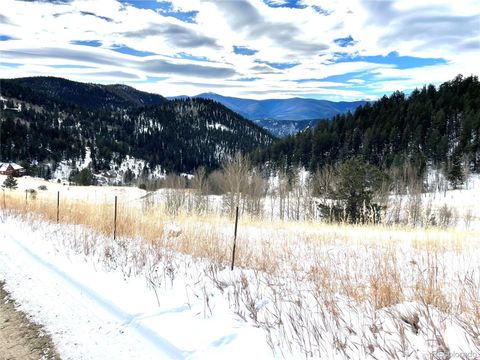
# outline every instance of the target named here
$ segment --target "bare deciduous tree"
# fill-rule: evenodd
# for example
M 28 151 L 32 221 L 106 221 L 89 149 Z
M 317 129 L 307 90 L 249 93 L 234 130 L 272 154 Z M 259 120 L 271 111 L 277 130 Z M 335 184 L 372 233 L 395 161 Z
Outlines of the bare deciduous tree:
M 250 214 L 257 217 L 261 216 L 263 213 L 263 199 L 265 198 L 268 188 L 268 183 L 261 174 L 259 169 L 253 168 L 248 179 L 248 186 L 246 190 L 245 195 L 246 211 Z
M 242 208 L 241 199 L 242 194 L 248 185 L 248 177 L 250 168 L 250 164 L 247 158 L 243 156 L 239 151 L 232 158 L 224 163 L 222 167 L 224 177 L 224 181 L 223 185 L 225 194 L 226 207 L 230 216 L 234 216 L 236 206 Z
M 208 196 L 209 184 L 206 169 L 203 167 L 199 167 L 195 172 L 192 181 L 192 185 L 194 190 L 193 209 L 197 214 L 207 213 L 209 210 Z

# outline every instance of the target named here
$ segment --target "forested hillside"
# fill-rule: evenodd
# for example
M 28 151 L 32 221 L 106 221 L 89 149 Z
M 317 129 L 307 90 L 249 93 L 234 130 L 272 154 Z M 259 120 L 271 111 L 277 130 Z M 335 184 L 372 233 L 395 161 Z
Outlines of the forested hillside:
M 199 166 L 215 168 L 226 158 L 238 151 L 246 152 L 273 142 L 273 137 L 261 128 L 221 105 L 210 100 L 194 99 L 167 101 L 162 97 L 119 86 L 103 86 L 78 83 L 56 78 L 31 78 L 12 80 L 0 80 L 2 100 L 0 153 L 3 161 L 38 163 L 45 162 L 55 163 L 64 160 L 84 160 L 87 149 L 91 151 L 93 171 L 109 170 L 122 162 L 128 155 L 135 158 L 145 160 L 149 167 L 161 166 L 165 171 L 180 172 L 190 172 Z M 154 102 L 162 103 L 148 106 L 143 105 Z
M 166 103 L 167 99 L 160 95 L 143 92 L 128 86 L 119 84 L 111 85 L 105 85 L 85 83 L 81 83 L 61 78 L 53 77 L 26 77 L 28 78 L 9 79 L 1 80 L 1 89 L 3 96 L 12 97 L 18 96 L 30 100 L 42 101 L 42 97 L 46 96 L 53 101 L 65 104 L 76 105 L 95 110 L 113 110 L 126 109 L 139 106 L 160 105 Z
M 395 92 L 390 97 L 385 96 L 373 103 L 368 103 L 358 108 L 355 112 L 336 116 L 330 121 L 322 120 L 315 127 L 281 140 L 264 150 L 256 152 L 253 157 L 257 163 L 268 163 L 279 166 L 301 165 L 313 170 L 328 164 L 335 165 L 360 154 L 368 163 L 384 168 L 410 163 L 421 173 L 427 165 L 451 169 L 461 164 L 468 165 L 475 171 L 480 171 L 480 84 L 477 76 L 464 77 L 459 75 L 454 80 L 444 83 L 437 88 L 431 85 L 415 90 L 408 96 L 400 92 Z

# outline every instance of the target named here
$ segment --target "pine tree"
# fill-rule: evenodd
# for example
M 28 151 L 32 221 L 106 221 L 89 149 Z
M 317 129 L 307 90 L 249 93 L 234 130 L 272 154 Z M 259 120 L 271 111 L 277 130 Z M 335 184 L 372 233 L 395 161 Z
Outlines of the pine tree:
M 16 189 L 18 184 L 16 179 L 11 175 L 9 175 L 5 180 L 3 183 L 3 187 L 7 188 L 8 189 Z
M 453 189 L 457 189 L 458 186 L 463 184 L 465 181 L 465 176 L 462 168 L 461 157 L 459 151 L 454 151 L 454 153 L 452 154 L 450 166 L 448 171 L 447 178 L 451 185 L 452 185 Z
M 123 176 L 123 183 L 125 184 L 129 184 L 135 179 L 135 175 L 131 169 L 129 168 L 128 167 Z
M 366 163 L 361 155 L 343 162 L 336 171 L 335 185 L 329 191 L 334 203 L 328 206 L 321 205 L 320 210 L 325 217 L 335 221 L 343 220 L 352 223 L 365 223 L 370 217 L 375 221 L 379 221 L 379 215 L 380 206 L 374 202 L 374 196 L 380 185 L 384 179 L 384 174 L 376 167 Z
M 94 185 L 95 183 L 95 178 L 92 172 L 89 168 L 85 168 L 80 171 L 73 171 L 70 175 L 70 181 L 72 181 L 81 186 L 87 186 Z

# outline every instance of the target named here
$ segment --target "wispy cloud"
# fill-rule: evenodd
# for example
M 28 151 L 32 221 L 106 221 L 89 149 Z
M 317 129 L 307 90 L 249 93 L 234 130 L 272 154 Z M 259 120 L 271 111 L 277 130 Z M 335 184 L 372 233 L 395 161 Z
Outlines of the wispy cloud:
M 175 74 L 187 76 L 193 76 L 207 78 L 222 78 L 222 79 L 230 77 L 236 74 L 235 70 L 231 68 L 207 66 L 189 63 L 185 64 L 156 59 L 144 61 L 140 66 L 140 68 L 150 73 L 163 74 Z
M 264 61 L 260 60 L 256 60 L 254 61 L 260 64 L 265 64 L 275 69 L 282 69 L 282 70 L 286 69 L 290 69 L 301 64 L 297 63 L 291 63 L 285 62 L 287 63 L 279 63 Z
M 215 39 L 201 34 L 193 30 L 181 25 L 165 23 L 161 23 L 159 24 L 149 24 L 148 26 L 138 30 L 121 33 L 118 35 L 130 38 L 134 38 L 139 39 L 149 37 L 159 37 L 167 40 L 171 44 L 178 47 L 185 48 L 210 47 L 217 48 L 219 47 Z
M 2 14 L 0 14 L 0 24 L 11 24 L 11 23 L 8 17 Z
M 90 82 L 123 82 L 145 90 L 159 92 L 167 96 L 182 94 L 193 95 L 213 89 L 221 89 L 222 94 L 231 96 L 272 97 L 307 96 L 351 100 L 376 97 L 397 89 L 408 91 L 429 82 L 438 84 L 460 73 L 477 73 L 480 60 L 480 10 L 477 0 L 450 1 L 444 0 L 427 0 L 415 2 L 407 0 L 327 0 L 242 0 L 228 1 L 206 0 L 53 0 L 36 1 L 2 0 L 2 13 L 0 17 L 0 49 L 2 76 L 54 75 Z

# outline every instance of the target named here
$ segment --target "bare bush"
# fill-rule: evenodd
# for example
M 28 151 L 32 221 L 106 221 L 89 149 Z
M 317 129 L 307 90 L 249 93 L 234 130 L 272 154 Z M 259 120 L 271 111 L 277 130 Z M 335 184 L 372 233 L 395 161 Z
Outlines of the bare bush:
M 457 221 L 456 213 L 454 209 L 450 208 L 447 204 L 445 204 L 439 209 L 438 214 L 438 225 L 444 228 L 446 228 L 455 225 Z

